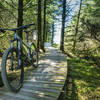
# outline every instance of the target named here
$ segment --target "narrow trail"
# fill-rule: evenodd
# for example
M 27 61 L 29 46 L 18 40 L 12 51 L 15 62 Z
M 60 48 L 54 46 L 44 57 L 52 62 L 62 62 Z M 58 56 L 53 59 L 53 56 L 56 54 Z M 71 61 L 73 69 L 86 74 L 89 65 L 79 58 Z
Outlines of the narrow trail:
M 64 55 L 57 49 L 51 47 L 49 49 L 48 47 L 46 54 L 45 52 L 44 56 L 42 56 L 40 61 L 39 62 L 39 67 L 36 69 L 30 72 L 32 73 L 26 78 L 25 78 L 23 86 L 19 92 L 17 93 L 12 93 L 10 92 L 6 89 L 4 87 L 0 88 L 0 100 L 57 100 L 57 99 L 59 96 L 61 92 L 64 85 L 67 73 L 67 65 L 66 56 Z

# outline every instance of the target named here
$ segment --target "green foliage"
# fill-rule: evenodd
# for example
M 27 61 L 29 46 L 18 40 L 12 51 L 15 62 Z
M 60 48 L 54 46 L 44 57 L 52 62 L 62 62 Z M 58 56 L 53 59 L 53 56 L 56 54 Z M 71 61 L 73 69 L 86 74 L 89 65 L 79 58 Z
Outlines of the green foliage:
M 100 13 L 100 2 L 97 1 L 99 0 L 86 0 L 84 1 L 83 2 L 83 3 L 81 11 L 79 24 L 78 31 L 76 39 L 76 51 L 74 51 L 75 54 L 80 57 L 90 57 L 96 54 L 98 55 L 100 52 L 99 45 L 100 47 L 100 17 L 99 19 Z M 68 29 L 67 30 L 65 40 L 65 48 L 67 52 L 70 48 L 70 52 L 73 52 L 73 43 L 75 35 L 75 28 L 77 21 L 77 15 L 78 17 L 77 12 L 75 16 L 74 16 L 70 26 L 66 28 Z
M 0 28 L 13 28 L 17 27 L 18 15 L 18 0 L 1 0 L 0 3 Z M 37 25 L 38 21 L 37 23 L 38 9 L 37 9 L 38 4 L 37 0 L 23 0 L 24 4 L 23 5 L 23 25 L 33 23 L 35 23 L 34 29 L 37 30 Z M 56 14 L 59 9 L 59 1 L 49 0 L 48 2 L 47 0 L 46 19 L 46 33 L 47 37 L 46 35 L 47 38 L 48 36 L 47 41 L 51 41 L 50 38 L 51 40 L 52 25 L 54 22 L 55 21 L 54 16 L 56 17 Z M 6 38 L 10 38 L 6 35 L 10 33 L 7 33 L 4 35 L 0 33 L 0 38 L 3 36 L 3 38 L 1 39 L 0 40 L 0 45 L 1 43 L 0 48 L 1 46 L 0 51 L 1 53 L 3 50 L 3 53 L 5 49 L 8 48 L 9 45 L 7 44 L 10 42 L 8 42 L 11 38 L 7 40 L 7 43 L 5 40 Z M 42 11 L 42 21 L 41 19 L 42 23 L 41 21 L 42 25 L 42 30 L 43 28 L 43 17 L 44 1 L 41 1 Z M 42 31 L 42 36 L 43 34 L 43 29 Z
M 96 67 L 96 66 L 93 61 L 89 60 L 89 61 L 82 59 L 76 58 L 72 58 L 74 59 L 70 59 L 66 60 L 68 61 L 68 74 L 66 83 L 63 96 L 62 95 L 62 99 L 63 97 L 65 98 L 61 100 L 99 100 L 100 96 L 99 98 L 100 94 L 100 68 Z
M 56 48 L 59 46 L 56 44 L 51 45 Z

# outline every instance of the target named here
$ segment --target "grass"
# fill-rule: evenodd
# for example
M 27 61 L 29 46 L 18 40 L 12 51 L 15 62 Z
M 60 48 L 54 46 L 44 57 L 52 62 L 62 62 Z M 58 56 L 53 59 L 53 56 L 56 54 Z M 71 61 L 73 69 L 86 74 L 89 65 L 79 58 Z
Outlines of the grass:
M 57 44 L 53 44 L 52 46 L 56 48 L 60 45 Z
M 95 65 L 93 61 L 89 60 L 89 61 L 83 59 L 75 58 L 71 58 L 73 59 L 68 59 L 68 74 L 67 78 L 66 83 L 63 90 L 64 90 L 61 94 L 61 96 L 59 100 L 100 100 L 100 68 Z

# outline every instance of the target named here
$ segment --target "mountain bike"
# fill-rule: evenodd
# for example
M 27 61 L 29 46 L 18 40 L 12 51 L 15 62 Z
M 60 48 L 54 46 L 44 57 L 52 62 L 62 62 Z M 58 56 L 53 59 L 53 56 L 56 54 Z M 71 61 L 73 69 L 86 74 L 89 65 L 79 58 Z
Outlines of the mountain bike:
M 3 82 L 6 88 L 7 88 L 11 91 L 14 92 L 18 92 L 22 86 L 23 85 L 24 75 L 24 66 L 23 68 L 24 64 L 23 66 L 24 59 L 26 62 L 25 58 L 26 59 L 35 67 L 39 66 L 38 65 L 38 52 L 36 46 L 34 42 L 29 42 L 28 35 L 29 35 L 29 31 L 26 29 L 33 25 L 35 24 L 28 24 L 28 25 L 17 27 L 19 28 L 9 29 L 0 29 L 0 32 L 6 33 L 4 32 L 9 31 L 13 31 L 14 33 L 14 39 L 11 40 L 11 47 L 7 49 L 3 55 L 2 60 L 1 67 L 2 71 L 1 74 Z M 27 43 L 26 43 L 19 37 L 18 32 L 22 30 L 26 30 L 24 32 L 26 33 L 27 37 Z M 16 46 L 13 45 L 17 44 L 16 45 Z

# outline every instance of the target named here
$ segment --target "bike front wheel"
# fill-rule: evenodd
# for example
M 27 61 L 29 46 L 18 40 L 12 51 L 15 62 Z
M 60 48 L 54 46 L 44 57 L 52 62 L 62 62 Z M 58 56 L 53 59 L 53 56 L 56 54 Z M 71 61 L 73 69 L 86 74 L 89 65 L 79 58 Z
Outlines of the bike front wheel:
M 22 65 L 22 61 L 21 60 L 21 65 L 19 68 L 18 59 L 19 61 L 18 56 L 18 49 L 13 47 L 14 48 L 10 48 L 6 50 L 3 56 L 2 61 L 2 65 L 1 63 L 2 70 L 1 74 L 3 82 L 6 88 L 7 88 L 11 91 L 14 92 L 18 92 L 19 90 L 22 86 L 24 75 L 24 69 Z
M 32 64 L 34 67 L 38 67 L 38 51 L 34 43 L 32 43 L 31 46 L 31 54 Z

